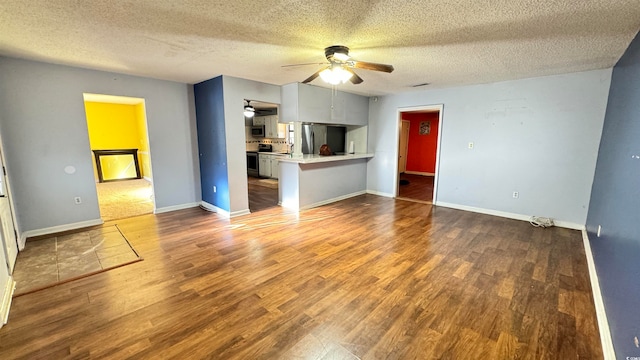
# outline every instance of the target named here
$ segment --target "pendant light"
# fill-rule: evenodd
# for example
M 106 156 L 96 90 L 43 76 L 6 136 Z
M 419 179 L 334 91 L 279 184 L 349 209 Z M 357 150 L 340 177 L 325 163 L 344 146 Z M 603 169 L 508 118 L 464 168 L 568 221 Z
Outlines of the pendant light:
M 255 114 L 255 109 L 254 107 L 250 105 L 250 100 L 246 100 L 245 98 L 245 101 L 247 101 L 247 104 L 244 108 L 244 116 L 250 118 L 254 116 Z

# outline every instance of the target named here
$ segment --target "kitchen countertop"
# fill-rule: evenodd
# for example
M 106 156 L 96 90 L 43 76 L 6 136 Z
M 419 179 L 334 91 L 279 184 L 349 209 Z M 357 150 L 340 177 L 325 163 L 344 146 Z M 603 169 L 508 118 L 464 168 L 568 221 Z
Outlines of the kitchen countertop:
M 259 154 L 272 155 L 286 156 L 290 155 L 289 153 L 279 152 L 258 152 Z
M 285 156 L 279 159 L 280 162 L 288 162 L 304 164 L 317 163 L 326 162 L 341 161 L 357 159 L 362 159 L 371 158 L 375 155 L 372 153 L 356 153 L 354 154 L 335 155 L 329 156 L 324 156 L 312 154 L 306 154 L 301 157 L 287 157 Z

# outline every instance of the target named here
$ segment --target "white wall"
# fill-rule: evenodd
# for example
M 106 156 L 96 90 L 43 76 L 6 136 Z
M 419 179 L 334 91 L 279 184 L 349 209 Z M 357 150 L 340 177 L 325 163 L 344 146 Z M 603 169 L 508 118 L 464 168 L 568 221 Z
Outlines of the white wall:
M 224 98 L 225 126 L 227 149 L 227 157 L 230 209 L 231 216 L 243 214 L 249 212 L 246 162 L 245 123 L 243 112 L 246 99 L 277 104 L 281 104 L 280 86 L 268 84 L 227 76 L 223 76 Z
M 370 99 L 369 152 L 376 153 L 367 170 L 367 190 L 390 195 L 394 194 L 394 173 L 397 165 L 398 110 L 404 107 L 444 104 L 437 202 L 513 214 L 543 216 L 578 225 L 585 224 L 611 76 L 611 69 L 593 71 L 455 88 L 427 90 Z M 512 199 L 512 191 L 520 192 L 520 199 Z M 468 142 L 474 142 L 473 150 L 468 149 Z
M 3 134 L 5 151 L 20 230 L 24 232 L 31 232 L 99 219 L 99 211 L 83 99 L 83 92 L 145 98 L 156 204 L 158 211 L 197 204 L 200 199 L 196 133 L 192 86 L 185 84 L 22 60 L 0 57 L 0 108 L 3 114 L 0 128 Z M 74 175 L 65 174 L 64 169 L 68 164 L 78 169 Z M 75 205 L 73 201 L 74 196 L 82 197 L 83 204 Z

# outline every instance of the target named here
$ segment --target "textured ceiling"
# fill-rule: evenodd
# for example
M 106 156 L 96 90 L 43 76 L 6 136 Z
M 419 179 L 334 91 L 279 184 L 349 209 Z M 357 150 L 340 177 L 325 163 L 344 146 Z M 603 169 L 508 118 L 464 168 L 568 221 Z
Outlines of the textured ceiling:
M 464 0 L 430 1 L 385 0 L 377 1 L 239 0 L 214 2 L 203 0 L 94 0 L 2 0 L 0 7 L 0 54 L 16 57 L 190 83 L 196 83 L 222 74 L 279 85 L 303 80 L 319 69 L 319 65 L 288 67 L 282 65 L 325 61 L 323 49 L 331 45 L 347 45 L 356 60 L 392 64 L 396 70 L 390 74 L 364 70 L 357 71 L 365 82 L 358 85 L 347 84 L 339 86 L 341 90 L 368 95 L 380 95 L 414 90 L 413 85 L 430 82 L 429 88 L 490 82 L 612 67 L 620 57 L 640 28 L 640 0 Z M 313 84 L 327 86 L 318 78 Z

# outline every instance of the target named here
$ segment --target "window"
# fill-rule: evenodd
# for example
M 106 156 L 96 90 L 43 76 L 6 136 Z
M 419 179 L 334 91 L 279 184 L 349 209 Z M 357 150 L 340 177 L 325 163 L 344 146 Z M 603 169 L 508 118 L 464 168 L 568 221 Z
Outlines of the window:
M 295 134 L 294 133 L 294 127 L 293 123 L 290 123 L 287 127 L 288 132 L 287 133 L 287 139 L 289 146 L 292 146 L 294 143 Z

